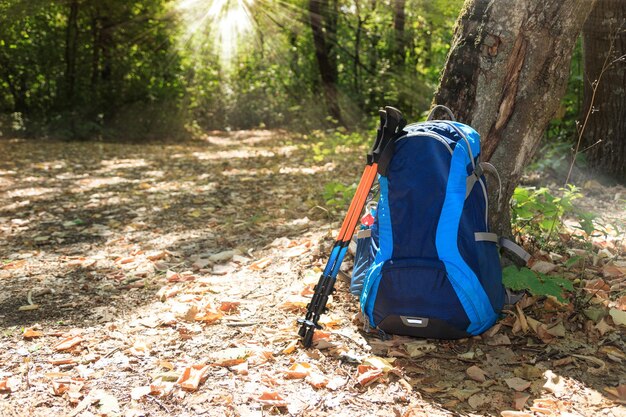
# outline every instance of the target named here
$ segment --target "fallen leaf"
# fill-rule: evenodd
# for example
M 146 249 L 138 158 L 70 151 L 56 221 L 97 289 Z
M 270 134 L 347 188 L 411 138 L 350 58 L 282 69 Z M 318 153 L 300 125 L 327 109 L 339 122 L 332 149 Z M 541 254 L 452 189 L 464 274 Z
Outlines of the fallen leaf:
M 524 313 L 519 303 L 516 303 L 516 306 L 517 316 L 520 323 L 521 329 L 524 333 L 527 333 L 529 329 L 529 326 Z
M 291 295 L 286 298 L 284 302 L 280 304 L 280 308 L 285 310 L 294 312 L 298 312 L 307 308 L 307 305 L 310 301 L 310 299 L 299 295 Z M 318 331 L 314 332 L 317 333 Z
M 0 380 L 0 392 L 11 392 L 11 388 L 9 386 L 9 381 L 7 377 L 6 379 Z
M 533 404 L 529 409 L 542 416 L 544 415 L 549 416 L 557 415 L 562 416 L 565 414 L 561 412 L 565 405 L 562 400 L 557 400 L 549 398 L 541 398 L 533 400 Z
M 305 297 L 314 295 L 315 292 L 314 287 L 315 289 L 315 284 L 308 284 L 300 291 L 300 295 Z
M 487 345 L 492 346 L 502 346 L 511 345 L 511 342 L 509 338 L 506 334 L 498 334 L 493 337 L 488 339 L 486 342 Z
M 517 410 L 523 410 L 526 404 L 531 395 L 523 392 L 516 392 L 514 393 L 513 402 L 513 407 Z
M 588 308 L 583 310 L 584 315 L 595 323 L 598 323 L 603 317 L 607 315 L 607 313 L 606 309 L 599 307 L 590 307 Z
M 231 371 L 238 375 L 248 375 L 249 371 L 249 365 L 247 361 L 245 361 L 237 365 L 235 365 L 229 368 Z
M 147 342 L 143 340 L 136 340 L 133 345 L 129 350 L 129 352 L 135 356 L 149 356 L 150 354 L 150 344 Z
M 61 378 L 70 378 L 71 376 L 71 374 L 70 373 L 62 372 L 49 372 L 44 375 L 45 377 L 50 379 Z
M 511 377 L 513 378 L 509 378 L 505 379 L 505 382 L 508 386 L 516 391 L 523 391 L 530 387 L 531 383 L 531 382 L 528 381 L 518 377 Z
M 235 251 L 231 250 L 226 250 L 228 251 L 224 251 L 211 255 L 209 258 L 210 261 L 215 263 L 220 262 L 224 262 L 230 260 L 235 255 Z
M 182 374 L 176 382 L 177 385 L 181 386 L 184 390 L 191 391 L 195 391 L 201 383 L 210 367 L 209 365 L 194 365 L 185 368 Z
M 385 373 L 386 373 L 393 369 L 393 367 L 386 359 L 379 357 L 375 356 L 371 356 L 363 360 L 363 365 L 365 365 L 373 367 L 381 370 Z
M 531 269 L 534 271 L 544 274 L 548 274 L 557 268 L 557 265 L 554 264 L 550 262 L 542 261 L 537 261 L 532 265 Z
M 616 330 L 606 322 L 604 318 L 603 318 L 594 326 L 596 330 L 597 329 L 601 336 L 611 331 L 612 331 Z
M 479 388 L 468 388 L 464 389 L 452 389 L 451 391 L 447 392 L 454 397 L 461 401 L 465 401 L 471 397 L 471 396 L 480 392 L 482 390 Z
M 259 271 L 264 269 L 272 263 L 272 259 L 268 257 L 255 261 L 247 267 L 252 270 Z
M 292 340 L 282 352 L 284 354 L 289 354 L 294 352 L 296 348 L 299 341 L 298 339 L 294 339 L 296 340 Z
M 171 382 L 165 382 L 162 378 L 158 378 L 150 384 L 150 395 L 164 396 L 169 395 L 173 389 L 175 384 Z
M 608 369 L 605 362 L 598 358 L 591 356 L 582 355 L 576 354 L 572 354 L 574 357 L 582 359 L 597 365 L 597 367 L 593 367 L 591 366 L 587 368 L 587 371 L 595 375 L 600 375 L 606 373 Z
M 71 358 L 61 358 L 57 359 L 52 359 L 48 361 L 50 364 L 55 365 L 63 365 L 76 364 L 76 363 L 75 359 Z
M 34 338 L 43 336 L 43 332 L 37 330 L 33 330 L 35 329 L 31 327 L 29 328 L 25 328 L 24 330 L 23 337 L 26 339 Z
M 105 415 L 114 414 L 116 415 L 120 413 L 120 409 L 118 401 L 116 397 L 110 394 L 103 391 L 99 390 L 99 392 L 93 397 L 99 399 L 99 413 Z
M 525 412 L 519 411 L 505 410 L 500 413 L 501 417 L 536 417 L 532 414 Z
M 60 396 L 64 394 L 69 391 L 70 386 L 70 382 L 58 381 L 52 381 L 52 394 L 56 396 Z
M 603 266 L 602 271 L 602 275 L 606 278 L 610 279 L 614 278 L 618 278 L 622 277 L 626 275 L 626 268 L 622 268 L 617 266 L 613 264 L 607 264 Z
M 208 325 L 215 324 L 220 321 L 223 317 L 223 315 L 221 312 L 209 311 L 204 311 L 206 312 L 201 312 L 196 314 L 194 319 Z
M 347 380 L 341 377 L 337 376 L 334 376 L 328 383 L 326 387 L 328 389 L 333 391 L 338 389 L 345 385 L 347 382 Z
M 559 322 L 555 324 L 550 326 L 546 326 L 546 332 L 550 335 L 556 337 L 565 337 L 565 328 L 562 322 Z
M 319 372 L 314 371 L 309 373 L 305 380 L 308 383 L 312 386 L 317 389 L 323 388 L 327 386 L 329 382 L 329 379 L 323 374 Z
M 470 367 L 466 370 L 466 374 L 473 380 L 481 383 L 486 381 L 486 374 L 482 369 L 475 365 Z
M 615 308 L 613 308 L 609 310 L 609 314 L 613 320 L 616 325 L 625 326 L 626 326 L 626 311 L 619 310 Z
M 303 379 L 307 377 L 311 371 L 313 366 L 308 363 L 302 362 L 295 362 L 285 373 L 286 378 L 291 379 Z
M 245 348 L 229 348 L 222 351 L 214 353 L 211 357 L 210 361 L 213 365 L 217 366 L 228 367 L 237 365 L 244 362 L 250 355 L 250 350 Z
M 150 386 L 139 386 L 141 387 L 136 387 L 131 390 L 131 398 L 134 400 L 139 400 L 143 397 L 150 394 L 152 390 Z
M 543 376 L 543 370 L 539 368 L 532 365 L 527 364 L 523 364 L 521 367 L 515 368 L 513 372 L 515 376 L 528 380 L 532 380 L 540 378 Z
M 313 342 L 317 342 L 322 340 L 326 340 L 327 341 L 331 339 L 331 333 L 327 331 L 321 330 L 316 330 L 313 335 L 312 340 Z
M 71 349 L 73 347 L 81 343 L 84 340 L 79 336 L 73 336 L 65 339 L 61 341 L 54 345 L 53 344 L 53 349 L 60 351 Z
M 285 399 L 280 395 L 276 392 L 270 391 L 265 391 L 257 400 L 264 405 L 268 406 L 281 407 L 287 407 L 287 403 Z
M 412 358 L 418 358 L 425 355 L 428 352 L 436 350 L 436 345 L 429 343 L 425 341 L 416 341 L 412 342 L 404 343 L 404 347 L 408 354 Z
M 377 368 L 373 366 L 363 365 L 359 365 L 357 368 L 357 381 L 361 386 L 365 386 L 369 385 L 374 382 L 383 375 L 382 369 Z
M 229 312 L 227 313 L 233 312 L 237 310 L 240 304 L 240 302 L 234 301 L 222 301 L 220 305 L 219 310 L 225 312 Z
M 500 330 L 502 326 L 502 324 L 500 323 L 496 323 L 496 324 L 483 333 L 483 337 L 486 338 L 491 338 L 495 336 Z
M 164 250 L 161 251 L 149 252 L 146 256 L 147 259 L 154 262 L 165 258 L 169 255 L 168 251 Z
M 342 322 L 342 320 L 338 317 L 325 314 L 320 317 L 318 323 L 322 325 L 326 328 L 330 329 L 338 327 Z
M 574 358 L 570 356 L 571 357 L 566 357 L 561 359 L 555 360 L 551 363 L 556 367 L 563 366 L 571 364 L 575 362 L 575 360 Z
M 608 358 L 616 362 L 620 363 L 624 360 L 626 360 L 626 354 L 621 350 L 620 349 L 613 346 L 603 346 L 597 351 L 600 353 L 606 354 Z
M 605 387 L 604 390 L 606 392 L 616 401 L 622 404 L 626 404 L 626 384 L 622 384 L 616 387 Z
M 255 365 L 259 365 L 265 363 L 274 359 L 274 352 L 266 349 L 254 349 L 250 357 L 250 361 Z
M 565 382 L 564 378 L 560 377 L 559 375 L 555 374 L 550 370 L 544 371 L 544 377 L 546 380 L 542 388 L 554 394 L 554 396 L 558 398 L 564 395 L 566 388 Z
M 12 270 L 19 269 L 25 265 L 27 261 L 24 259 L 21 260 L 13 261 L 6 264 L 2 266 L 0 266 L 0 269 L 8 270 Z
M 485 394 L 475 394 L 468 398 L 468 403 L 472 409 L 477 409 L 490 402 L 490 397 Z

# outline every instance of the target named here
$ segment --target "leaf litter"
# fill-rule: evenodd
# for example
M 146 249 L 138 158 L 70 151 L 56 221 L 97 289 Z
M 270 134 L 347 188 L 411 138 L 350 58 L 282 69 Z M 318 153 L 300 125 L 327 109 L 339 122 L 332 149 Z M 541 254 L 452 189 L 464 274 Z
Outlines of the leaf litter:
M 320 321 L 326 329 L 315 332 L 315 347 L 305 351 L 297 341 L 295 319 L 303 313 L 327 256 L 329 243 L 340 220 L 315 210 L 324 183 L 339 178 L 353 178 L 360 168 L 353 155 L 338 156 L 346 163 L 315 167 L 315 175 L 265 173 L 256 158 L 235 158 L 224 161 L 201 157 L 223 147 L 238 150 L 240 156 L 270 150 L 273 165 L 309 165 L 306 139 L 261 132 L 243 132 L 272 138 L 252 145 L 238 139 L 241 133 L 222 136 L 219 141 L 143 145 L 99 144 L 97 152 L 88 151 L 97 144 L 8 142 L 0 144 L 8 157 L 0 161 L 5 187 L 24 188 L 34 181 L 57 192 L 19 197 L 0 196 L 2 247 L 0 317 L 4 322 L 0 360 L 0 415 L 72 415 L 259 415 L 265 413 L 301 415 L 455 415 L 462 413 L 510 416 L 622 415 L 626 399 L 624 327 L 626 311 L 624 249 L 618 239 L 594 240 L 595 252 L 574 255 L 536 254 L 534 268 L 549 275 L 566 269 L 578 283 L 565 304 L 551 298 L 527 296 L 506 312 L 502 320 L 483 336 L 456 341 L 430 341 L 394 336 L 387 340 L 361 331 L 357 300 L 347 292 L 348 282 L 340 277 L 328 313 Z M 288 161 L 276 157 L 287 139 L 297 144 Z M 49 162 L 72 156 L 64 171 Z

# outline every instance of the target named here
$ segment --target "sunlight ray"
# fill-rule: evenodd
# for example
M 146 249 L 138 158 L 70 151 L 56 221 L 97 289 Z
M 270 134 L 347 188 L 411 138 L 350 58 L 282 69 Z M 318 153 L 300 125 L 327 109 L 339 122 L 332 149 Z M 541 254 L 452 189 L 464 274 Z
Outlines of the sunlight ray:
M 182 17 L 187 26 L 185 37 L 187 41 L 200 32 L 204 34 L 212 33 L 214 43 L 222 65 L 227 69 L 231 67 L 233 59 L 244 39 L 252 30 L 254 23 L 249 9 L 254 5 L 254 0 L 179 0 L 175 7 Z

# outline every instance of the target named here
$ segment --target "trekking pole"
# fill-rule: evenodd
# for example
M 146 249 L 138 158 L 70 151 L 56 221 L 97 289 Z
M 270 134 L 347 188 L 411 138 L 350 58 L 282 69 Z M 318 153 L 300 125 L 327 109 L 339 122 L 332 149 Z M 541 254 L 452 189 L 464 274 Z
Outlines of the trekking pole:
M 311 301 L 307 306 L 307 312 L 304 319 L 297 319 L 301 326 L 298 333 L 302 340 L 304 347 L 310 347 L 315 329 L 322 328 L 318 323 L 320 317 L 326 310 L 326 306 L 329 296 L 333 293 L 335 281 L 344 257 L 346 253 L 355 228 L 378 171 L 378 159 L 387 145 L 394 140 L 396 135 L 400 132 L 406 123 L 400 111 L 392 107 L 387 106 L 384 110 L 379 110 L 380 122 L 376 139 L 371 151 L 367 154 L 367 163 L 356 191 L 347 212 L 325 268 L 316 286 Z

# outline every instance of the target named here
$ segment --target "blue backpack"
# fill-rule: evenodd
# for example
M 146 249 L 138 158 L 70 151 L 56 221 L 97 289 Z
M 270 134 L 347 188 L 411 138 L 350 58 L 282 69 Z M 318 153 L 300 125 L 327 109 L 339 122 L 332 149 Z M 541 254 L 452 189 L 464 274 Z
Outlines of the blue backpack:
M 385 160 L 385 166 L 379 166 L 380 195 L 375 212 L 375 221 L 366 237 L 357 241 L 357 253 L 351 290 L 360 294 L 361 311 L 371 327 L 385 333 L 444 339 L 464 338 L 484 332 L 494 324 L 503 306 L 505 299 L 498 245 L 502 244 L 526 258 L 512 242 L 499 240 L 488 228 L 488 204 L 485 172 L 498 174 L 493 166 L 480 160 L 480 137 L 474 129 L 457 121 L 439 120 L 431 121 L 429 116 L 429 121 L 406 126 L 403 134 L 384 150 L 381 160 Z M 453 120 L 452 113 L 444 107 Z

